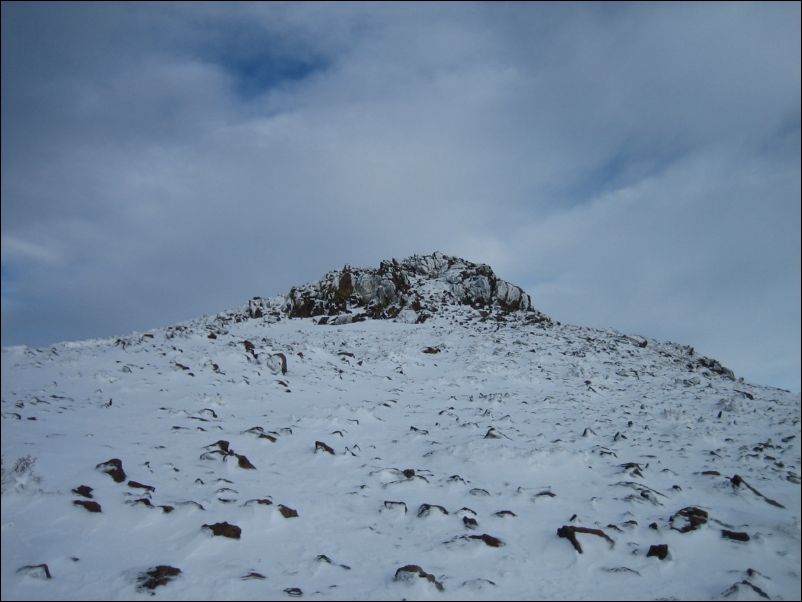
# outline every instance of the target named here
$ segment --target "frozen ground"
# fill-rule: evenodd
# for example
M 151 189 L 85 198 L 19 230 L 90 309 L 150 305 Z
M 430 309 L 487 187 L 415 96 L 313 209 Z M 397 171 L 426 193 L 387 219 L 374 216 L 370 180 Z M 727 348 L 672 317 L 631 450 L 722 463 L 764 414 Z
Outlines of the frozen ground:
M 468 306 L 455 306 L 420 325 L 375 319 L 346 325 L 317 325 L 315 318 L 246 320 L 210 334 L 208 319 L 126 338 L 60 344 L 48 349 L 7 348 L 2 351 L 2 599 L 283 599 L 298 596 L 309 599 L 799 599 L 800 587 L 800 395 L 732 380 L 699 366 L 690 348 L 580 327 L 491 320 Z M 142 573 L 161 565 L 181 570 L 153 590 L 143 587 Z M 599 529 L 607 536 L 575 532 L 582 554 L 556 532 L 563 527 Z M 683 533 L 689 519 L 673 515 L 690 506 L 706 511 L 706 521 Z M 226 522 L 240 528 L 240 539 L 214 535 L 205 526 Z M 119 458 L 126 477 L 119 483 L 97 466 Z M 666 559 L 646 555 L 652 545 L 668 545 Z M 432 579 L 401 571 L 405 565 L 419 565 Z M 748 542 L 726 538 L 723 530 L 748 535 Z M 93 513 L 75 501 L 96 502 L 102 511 Z M 286 355 L 288 371 L 282 372 L 278 352 Z M 90 486 L 92 499 L 72 491 Z

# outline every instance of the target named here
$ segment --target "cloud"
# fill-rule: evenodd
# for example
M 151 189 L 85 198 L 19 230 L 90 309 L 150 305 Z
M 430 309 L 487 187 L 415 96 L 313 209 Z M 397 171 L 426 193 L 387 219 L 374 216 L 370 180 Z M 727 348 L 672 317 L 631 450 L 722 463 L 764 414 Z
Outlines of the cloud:
M 799 388 L 799 170 L 800 42 L 798 5 L 604 5 L 296 4 L 55 6 L 3 4 L 2 221 L 4 283 L 13 271 L 14 292 L 3 296 L 3 343 L 38 343 L 147 328 L 240 304 L 254 294 L 277 294 L 342 264 L 374 264 L 382 258 L 438 249 L 492 264 L 504 277 L 526 286 L 544 309 L 559 319 L 642 332 L 698 345 L 747 376 Z M 768 349 L 783 349 L 786 364 L 778 373 L 763 359 Z

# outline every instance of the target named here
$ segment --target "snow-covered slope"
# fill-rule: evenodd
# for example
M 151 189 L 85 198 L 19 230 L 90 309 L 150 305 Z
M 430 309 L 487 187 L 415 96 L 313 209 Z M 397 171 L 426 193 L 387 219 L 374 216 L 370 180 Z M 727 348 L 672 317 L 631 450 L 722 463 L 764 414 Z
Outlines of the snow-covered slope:
M 47 349 L 5 348 L 2 355 L 2 599 L 191 599 L 674 599 L 796 599 L 800 590 L 800 398 L 785 391 L 738 382 L 726 368 L 686 347 L 605 331 L 557 324 L 532 308 L 529 297 L 482 266 L 438 254 L 382 264 L 378 270 L 342 269 L 277 299 L 253 299 L 246 307 L 166 329 L 115 339 L 60 344 Z

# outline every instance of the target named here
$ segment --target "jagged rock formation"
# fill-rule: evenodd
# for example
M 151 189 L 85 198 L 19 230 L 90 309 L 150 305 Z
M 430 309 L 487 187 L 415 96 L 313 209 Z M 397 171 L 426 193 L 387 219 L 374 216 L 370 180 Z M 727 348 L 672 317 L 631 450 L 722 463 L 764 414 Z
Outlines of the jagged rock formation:
M 321 317 L 321 323 L 340 324 L 372 319 L 390 319 L 412 323 L 421 323 L 447 305 L 462 304 L 496 314 L 500 313 L 525 312 L 529 321 L 536 322 L 549 322 L 548 317 L 533 308 L 530 297 L 520 288 L 497 277 L 489 266 L 437 253 L 429 255 L 415 255 L 401 261 L 396 260 L 382 261 L 378 268 L 353 268 L 349 266 L 328 273 L 320 281 L 293 288 L 287 296 L 282 309 L 289 317 Z M 265 314 L 264 310 L 258 308 L 250 312 Z

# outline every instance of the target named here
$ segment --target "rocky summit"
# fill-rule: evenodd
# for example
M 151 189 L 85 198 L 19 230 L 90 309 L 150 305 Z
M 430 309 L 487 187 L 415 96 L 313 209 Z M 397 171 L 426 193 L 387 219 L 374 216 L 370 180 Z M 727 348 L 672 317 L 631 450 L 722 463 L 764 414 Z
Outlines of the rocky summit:
M 429 255 L 415 255 L 401 261 L 394 259 L 380 262 L 378 268 L 353 268 L 349 266 L 329 272 L 319 281 L 292 288 L 280 308 L 290 318 L 320 317 L 319 323 L 341 324 L 357 322 L 367 319 L 395 319 L 408 323 L 421 323 L 449 306 L 461 304 L 484 310 L 485 316 L 526 312 L 525 319 L 532 323 L 550 321 L 545 315 L 533 308 L 530 297 L 519 287 L 497 277 L 490 266 L 435 252 Z M 261 298 L 255 298 L 249 304 L 248 317 L 262 317 L 275 307 Z
M 381 262 L 376 268 L 344 267 L 274 298 L 255 297 L 241 307 L 167 327 L 113 338 L 2 349 L 2 599 L 217 599 L 234 600 L 304 598 L 319 600 L 432 599 L 637 599 L 796 599 L 800 586 L 800 395 L 743 381 L 719 362 L 685 345 L 614 331 L 562 324 L 537 310 L 524 290 L 499 278 L 489 266 L 437 253 Z

